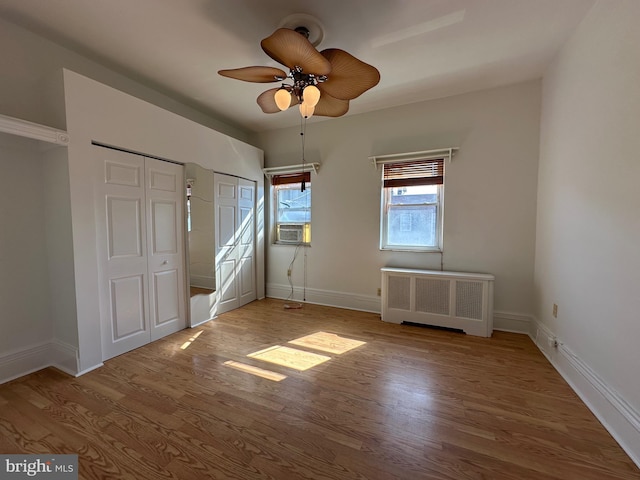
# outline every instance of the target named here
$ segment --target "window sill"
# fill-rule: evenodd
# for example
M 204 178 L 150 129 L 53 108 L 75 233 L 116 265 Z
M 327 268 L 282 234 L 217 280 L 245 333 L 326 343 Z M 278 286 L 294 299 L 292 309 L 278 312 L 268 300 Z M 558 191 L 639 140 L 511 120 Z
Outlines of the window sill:
M 407 247 L 409 248 L 393 247 L 380 247 L 380 251 L 406 252 L 413 253 L 435 253 L 439 254 L 443 252 L 443 250 L 439 248 L 415 248 Z
M 292 243 L 278 242 L 274 242 L 270 244 L 273 246 L 285 246 L 296 247 L 300 246 L 307 247 L 311 247 L 311 243 Z

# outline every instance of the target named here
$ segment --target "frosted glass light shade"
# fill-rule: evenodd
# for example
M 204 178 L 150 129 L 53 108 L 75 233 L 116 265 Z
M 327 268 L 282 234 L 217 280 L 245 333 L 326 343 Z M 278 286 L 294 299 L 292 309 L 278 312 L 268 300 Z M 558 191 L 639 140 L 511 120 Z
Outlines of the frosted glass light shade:
M 310 86 L 305 87 L 303 91 L 303 97 L 304 103 L 308 104 L 311 107 L 315 107 L 320 99 L 321 92 L 317 87 L 313 85 L 308 85 Z
M 280 88 L 275 92 L 274 97 L 275 102 L 278 108 L 282 111 L 287 110 L 291 103 L 291 96 L 290 92 L 283 88 Z
M 299 109 L 302 116 L 306 118 L 310 118 L 313 114 L 315 109 L 315 106 L 311 106 L 309 105 L 305 102 L 304 102 L 299 105 Z

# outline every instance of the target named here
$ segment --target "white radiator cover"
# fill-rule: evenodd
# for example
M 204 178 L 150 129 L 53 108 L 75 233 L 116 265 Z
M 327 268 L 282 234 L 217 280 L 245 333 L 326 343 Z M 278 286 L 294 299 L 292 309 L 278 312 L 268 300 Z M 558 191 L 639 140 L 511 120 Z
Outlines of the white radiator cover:
M 382 321 L 396 323 L 408 322 L 459 329 L 470 335 L 491 337 L 493 329 L 493 294 L 494 276 L 489 274 L 397 268 L 382 268 Z

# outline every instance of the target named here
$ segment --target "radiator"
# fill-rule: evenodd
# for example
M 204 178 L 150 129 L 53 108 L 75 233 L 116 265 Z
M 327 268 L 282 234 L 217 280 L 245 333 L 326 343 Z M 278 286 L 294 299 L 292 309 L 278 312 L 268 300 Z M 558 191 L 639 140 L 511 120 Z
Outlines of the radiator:
M 382 290 L 382 321 L 396 323 L 406 322 L 458 329 L 471 335 L 491 337 L 493 329 L 493 290 L 494 276 L 489 274 L 439 271 L 397 268 L 382 268 Z

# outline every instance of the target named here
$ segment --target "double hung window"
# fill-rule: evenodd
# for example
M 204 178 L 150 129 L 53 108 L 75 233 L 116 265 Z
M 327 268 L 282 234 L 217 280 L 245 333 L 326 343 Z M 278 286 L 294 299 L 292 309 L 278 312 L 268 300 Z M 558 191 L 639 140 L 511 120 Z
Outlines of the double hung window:
M 388 250 L 433 251 L 441 251 L 442 245 L 444 159 L 430 159 L 428 160 L 415 160 L 392 163 L 383 163 L 381 229 L 381 249 Z
M 271 176 L 271 180 L 273 196 L 275 228 L 275 243 L 284 244 L 302 244 L 309 245 L 311 241 L 311 191 L 310 172 Z

